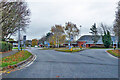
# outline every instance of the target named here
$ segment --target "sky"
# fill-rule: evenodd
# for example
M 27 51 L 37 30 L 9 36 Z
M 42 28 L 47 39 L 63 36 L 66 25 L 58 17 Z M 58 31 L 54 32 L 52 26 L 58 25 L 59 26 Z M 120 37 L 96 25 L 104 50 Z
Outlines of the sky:
M 78 29 L 80 25 L 82 26 L 81 29 L 81 35 L 88 35 L 90 31 L 90 27 L 95 23 L 97 24 L 97 28 L 99 26 L 101 22 L 106 24 L 110 26 L 112 26 L 114 22 L 115 16 L 115 12 L 117 9 L 116 10 L 118 0 L 26 0 L 28 4 L 28 8 L 31 10 L 31 14 L 30 19 L 31 17 L 31 22 L 28 27 L 26 33 L 23 33 L 23 35 L 26 35 L 28 40 L 35 39 L 39 39 L 43 36 L 48 32 L 50 31 L 52 25 L 53 27 L 55 24 L 59 24 L 64 26 L 66 22 L 71 22 L 77 25 Z

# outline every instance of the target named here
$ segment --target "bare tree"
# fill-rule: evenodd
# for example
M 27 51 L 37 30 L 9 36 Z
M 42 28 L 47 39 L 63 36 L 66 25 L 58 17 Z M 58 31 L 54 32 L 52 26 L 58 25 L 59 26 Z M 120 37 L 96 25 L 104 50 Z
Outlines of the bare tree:
M 79 35 L 79 30 L 77 26 L 75 26 L 77 25 L 70 22 L 69 22 L 67 23 L 66 23 L 65 27 L 65 31 L 68 39 L 70 40 L 72 35 L 74 41 L 75 37 Z
M 109 31 L 110 33 L 110 34 L 114 35 L 114 31 L 112 26 L 109 26 L 105 24 L 101 23 L 100 22 L 100 26 L 98 28 L 98 33 L 101 35 L 105 34 L 103 33 Z
M 14 2 L 9 2 L 9 0 L 2 0 L 0 3 L 0 12 L 2 13 L 2 17 L 0 19 L 0 25 L 2 28 L 2 39 L 5 40 L 9 39 L 11 36 L 12 35 L 20 28 L 23 30 L 21 31 L 26 31 L 26 26 L 29 24 L 30 20 L 29 15 L 30 17 L 30 11 L 27 6 L 27 3 L 22 1 L 22 0 Z
M 119 0 L 117 9 L 116 14 L 116 18 L 114 24 L 114 30 L 115 34 L 118 38 L 118 47 L 120 47 L 120 2 Z

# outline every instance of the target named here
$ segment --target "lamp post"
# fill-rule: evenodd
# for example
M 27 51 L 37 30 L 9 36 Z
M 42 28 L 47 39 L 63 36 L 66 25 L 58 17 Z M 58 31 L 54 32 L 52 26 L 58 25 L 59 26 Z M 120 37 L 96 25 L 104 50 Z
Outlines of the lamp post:
M 20 51 L 20 26 L 18 29 L 18 51 Z
M 81 36 L 81 28 L 82 26 L 80 24 L 79 36 Z

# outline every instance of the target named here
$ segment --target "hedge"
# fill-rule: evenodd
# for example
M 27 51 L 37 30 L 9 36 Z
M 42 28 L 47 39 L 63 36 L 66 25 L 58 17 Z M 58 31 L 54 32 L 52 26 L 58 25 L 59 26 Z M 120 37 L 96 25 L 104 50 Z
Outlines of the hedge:
M 13 47 L 11 43 L 7 43 L 7 42 L 0 41 L 0 52 L 2 52 L 11 51 Z

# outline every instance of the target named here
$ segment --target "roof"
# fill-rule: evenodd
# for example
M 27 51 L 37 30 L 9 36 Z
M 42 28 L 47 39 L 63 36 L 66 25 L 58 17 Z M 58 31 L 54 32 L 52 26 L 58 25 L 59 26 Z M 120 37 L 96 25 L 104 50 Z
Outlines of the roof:
M 83 35 L 85 36 L 81 36 L 77 41 L 86 41 L 86 44 L 94 44 L 94 41 L 92 39 L 93 35 Z M 111 36 L 111 40 L 113 41 L 113 44 L 117 44 L 116 43 L 117 38 L 115 36 Z M 102 39 L 103 38 L 99 35 L 100 38 L 99 39 L 97 43 L 95 44 L 103 44 Z

